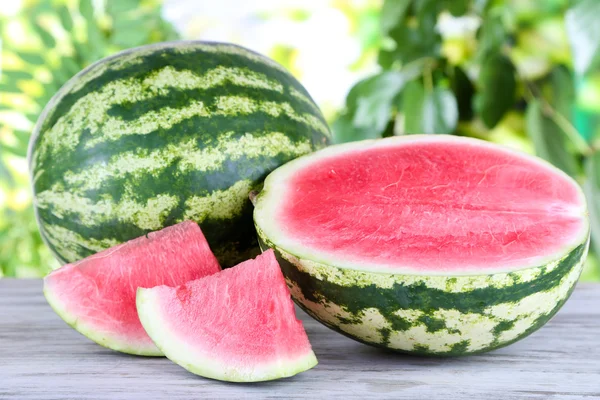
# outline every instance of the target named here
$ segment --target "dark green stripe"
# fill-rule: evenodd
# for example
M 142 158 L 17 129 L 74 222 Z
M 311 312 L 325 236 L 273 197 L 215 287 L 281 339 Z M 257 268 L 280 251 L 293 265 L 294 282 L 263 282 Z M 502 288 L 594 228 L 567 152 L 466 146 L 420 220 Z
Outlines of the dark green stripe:
M 288 94 L 268 90 L 259 88 L 238 86 L 230 84 L 204 89 L 185 89 L 185 90 L 174 88 L 169 89 L 168 93 L 143 100 L 112 105 L 107 111 L 107 115 L 127 121 L 134 121 L 150 111 L 157 111 L 166 107 L 174 109 L 180 109 L 189 106 L 192 102 L 201 101 L 205 106 L 213 111 L 218 111 L 215 106 L 217 98 L 222 97 L 240 97 L 249 98 L 256 101 L 263 102 L 267 101 L 281 104 L 288 103 L 295 111 L 299 115 L 308 114 L 320 117 L 308 104 Z M 326 122 L 322 121 L 324 126 L 327 126 Z M 236 116 L 231 116 L 228 118 L 236 118 Z
M 285 260 L 275 248 L 267 243 L 259 236 L 259 245 L 264 249 L 271 247 L 275 249 L 276 254 L 285 276 L 292 281 L 294 286 L 299 289 L 307 300 L 318 303 L 331 302 L 340 306 L 355 317 L 339 319 L 342 324 L 350 324 L 361 323 L 361 317 L 364 310 L 374 307 L 385 317 L 391 327 L 378 330 L 382 337 L 382 342 L 369 342 L 341 330 L 339 326 L 323 321 L 301 302 L 296 303 L 312 316 L 332 329 L 360 342 L 388 349 L 389 339 L 393 331 L 405 331 L 416 325 L 424 325 L 428 332 L 434 332 L 445 329 L 450 334 L 460 332 L 447 329 L 444 321 L 433 317 L 433 312 L 439 309 L 456 309 L 463 313 L 476 313 L 484 315 L 484 310 L 491 306 L 509 302 L 516 302 L 530 295 L 552 289 L 577 265 L 586 250 L 587 244 L 583 244 L 575 249 L 553 270 L 529 282 L 519 282 L 516 278 L 514 284 L 501 288 L 492 287 L 475 289 L 465 293 L 453 293 L 433 288 L 428 288 L 423 284 L 394 284 L 391 289 L 378 288 L 374 285 L 364 286 L 342 286 L 328 281 L 315 278 L 309 274 L 298 270 L 294 265 Z M 573 291 L 573 284 L 566 297 L 559 302 L 549 313 L 539 316 L 527 330 L 512 340 L 504 342 L 499 339 L 502 333 L 513 328 L 515 321 L 500 321 L 493 331 L 495 339 L 488 347 L 474 351 L 468 351 L 469 341 L 462 341 L 451 346 L 448 352 L 431 351 L 427 346 L 417 346 L 412 350 L 399 352 L 430 356 L 457 356 L 485 352 L 509 345 L 531 334 L 550 320 L 562 307 Z M 415 322 L 409 321 L 393 313 L 399 309 L 417 309 L 425 313 Z
M 514 302 L 533 294 L 554 288 L 560 281 L 580 260 L 586 248 L 584 244 L 574 249 L 558 266 L 548 273 L 543 273 L 537 278 L 528 282 L 518 282 L 516 278 L 515 283 L 505 287 L 490 287 L 474 289 L 468 292 L 454 293 L 428 287 L 423 283 L 408 284 L 396 283 L 390 288 L 380 288 L 375 285 L 359 286 L 342 286 L 324 279 L 316 279 L 309 274 L 299 270 L 278 254 L 278 259 L 286 276 L 294 282 L 302 291 L 303 296 L 310 301 L 320 303 L 326 300 L 339 305 L 352 314 L 359 314 L 363 309 L 376 307 L 386 319 L 399 309 L 416 309 L 427 314 L 440 309 L 455 309 L 463 313 L 476 313 L 483 314 L 485 309 L 491 306 L 509 302 Z
M 219 259 L 223 267 L 228 267 L 244 260 L 245 254 L 256 254 L 258 250 L 255 234 L 252 223 L 252 207 L 249 201 L 241 213 L 237 216 L 226 221 L 211 219 L 203 221 L 200 226 L 209 244 Z M 119 221 L 116 218 L 93 227 L 87 227 L 79 222 L 76 214 L 66 214 L 62 219 L 55 216 L 48 210 L 39 209 L 39 216 L 40 226 L 51 225 L 60 226 L 78 233 L 87 239 L 101 240 L 106 239 L 113 239 L 122 242 L 147 234 L 150 230 L 141 229 L 133 224 Z M 164 226 L 172 225 L 183 220 L 180 207 L 178 208 L 166 218 Z M 79 256 L 77 260 L 70 259 L 61 261 L 73 262 L 91 255 L 95 252 L 80 246 L 76 250 Z M 48 243 L 52 251 L 57 254 L 56 250 L 52 244 Z M 180 202 L 180 206 L 184 205 L 183 197 Z M 44 236 L 48 237 L 47 232 L 43 231 Z M 55 239 L 61 243 L 61 237 Z
M 299 82 L 291 75 L 272 67 L 265 63 L 257 62 L 240 55 L 232 55 L 224 53 L 218 53 L 206 52 L 199 49 L 195 49 L 184 54 L 179 53 L 173 48 L 164 48 L 142 58 L 142 62 L 117 70 L 109 70 L 84 85 L 80 90 L 66 94 L 54 110 L 44 122 L 42 132 L 54 125 L 59 117 L 67 112 L 77 101 L 88 93 L 98 91 L 107 84 L 115 80 L 133 78 L 141 80 L 150 73 L 159 69 L 169 66 L 179 70 L 189 70 L 200 75 L 219 66 L 226 67 L 245 67 L 253 71 L 264 74 L 267 78 L 275 80 L 286 86 L 291 86 L 303 94 L 309 95 Z M 108 61 L 111 65 L 119 61 L 119 57 Z M 187 49 L 194 49 L 193 44 Z
M 49 190 L 55 182 L 64 182 L 63 177 L 67 171 L 78 172 L 100 163 L 108 163 L 112 157 L 124 152 L 146 150 L 150 151 L 163 148 L 169 145 L 194 139 L 199 149 L 209 148 L 216 145 L 220 136 L 228 132 L 236 132 L 230 140 L 237 140 L 249 131 L 259 138 L 261 132 L 269 133 L 276 132 L 281 132 L 287 135 L 292 142 L 300 143 L 308 137 L 313 137 L 313 150 L 324 147 L 322 140 L 324 136 L 311 130 L 305 125 L 282 115 L 276 118 L 263 113 L 257 113 L 250 118 L 215 116 L 211 118 L 199 117 L 194 117 L 175 125 L 169 129 L 161 129 L 141 137 L 137 135 L 125 135 L 113 142 L 101 143 L 90 149 L 84 149 L 84 142 L 92 137 L 89 133 L 83 133 L 83 139 L 71 153 L 61 153 L 60 164 L 49 153 L 43 158 L 38 161 L 37 169 L 43 169 L 47 171 L 34 183 L 36 192 Z
M 125 186 L 129 186 L 133 189 L 130 198 L 140 203 L 159 194 L 175 194 L 186 199 L 192 196 L 206 196 L 217 190 L 226 190 L 239 181 L 248 179 L 258 184 L 273 170 L 283 163 L 289 161 L 294 157 L 283 155 L 275 157 L 265 157 L 250 159 L 239 159 L 235 161 L 226 161 L 220 170 L 207 172 L 197 171 L 189 171 L 185 173 L 181 173 L 176 165 L 172 165 L 159 171 L 154 175 L 147 174 L 135 180 L 128 177 L 108 180 L 101 188 L 84 192 L 84 196 L 95 202 L 106 196 L 112 198 L 117 203 L 123 198 Z

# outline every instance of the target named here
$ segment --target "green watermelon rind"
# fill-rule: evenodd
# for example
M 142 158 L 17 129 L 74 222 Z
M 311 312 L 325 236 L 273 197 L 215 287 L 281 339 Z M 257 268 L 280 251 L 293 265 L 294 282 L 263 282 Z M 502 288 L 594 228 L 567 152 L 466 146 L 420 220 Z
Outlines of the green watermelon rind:
M 263 191 L 254 199 L 255 206 L 254 219 L 260 246 L 263 251 L 269 248 L 274 250 L 294 300 L 304 311 L 328 327 L 358 341 L 375 346 L 412 354 L 435 356 L 459 356 L 485 352 L 506 346 L 527 336 L 548 322 L 558 311 L 570 296 L 582 271 L 589 247 L 590 231 L 588 223 L 574 247 L 565 248 L 560 255 L 546 258 L 538 265 L 504 271 L 487 271 L 483 274 L 457 272 L 449 275 L 430 273 L 424 274 L 409 268 L 403 268 L 400 272 L 376 266 L 342 261 L 334 262 L 330 258 L 290 244 L 277 229 L 275 220 L 272 216 L 282 195 L 281 183 L 298 168 L 306 165 L 322 154 L 332 154 L 339 150 L 360 149 L 370 145 L 385 145 L 385 141 L 416 140 L 411 136 L 333 146 L 308 156 L 301 157 L 279 168 L 266 179 Z M 558 173 L 563 173 L 549 164 L 531 158 Z M 471 140 L 467 139 L 448 138 L 448 140 Z
M 75 315 L 67 311 L 65 304 L 61 299 L 59 294 L 54 292 L 51 287 L 46 278 L 44 281 L 43 293 L 48 303 L 58 316 L 74 329 L 92 341 L 106 348 L 120 352 L 133 355 L 156 357 L 165 355 L 155 346 L 147 347 L 134 346 L 124 338 L 115 335 L 110 332 L 104 332 L 80 319 Z
M 217 380 L 233 382 L 258 382 L 290 377 L 312 368 L 317 365 L 317 360 L 313 350 L 298 359 L 282 361 L 274 364 L 259 366 L 254 366 L 248 371 L 242 371 L 234 369 L 214 359 L 204 358 L 196 351 L 179 339 L 177 334 L 169 329 L 169 324 L 161 315 L 157 297 L 152 289 L 138 288 L 136 299 L 138 314 L 144 328 L 156 345 L 165 355 L 169 359 L 194 374 Z
M 249 191 L 260 189 L 265 174 L 287 161 L 327 145 L 332 135 L 322 114 L 308 93 L 292 75 L 273 60 L 234 44 L 194 41 L 164 42 L 127 50 L 93 63 L 67 82 L 46 105 L 37 122 L 28 148 L 28 160 L 34 196 L 34 210 L 42 238 L 61 264 L 74 262 L 115 245 L 187 219 L 200 223 L 215 254 L 225 268 L 259 253 L 252 226 L 252 208 L 247 198 Z M 143 134 L 144 140 L 132 140 Z M 173 74 L 182 79 L 168 79 Z
M 336 267 L 300 258 L 273 244 L 257 226 L 261 248 L 274 250 L 294 300 L 304 311 L 328 327 L 360 342 L 412 354 L 436 356 L 460 356 L 485 352 L 506 346 L 528 336 L 549 321 L 559 310 L 570 296 L 581 273 L 587 253 L 589 241 L 579 246 L 559 261 L 542 266 L 514 272 L 475 276 L 424 276 L 369 272 Z

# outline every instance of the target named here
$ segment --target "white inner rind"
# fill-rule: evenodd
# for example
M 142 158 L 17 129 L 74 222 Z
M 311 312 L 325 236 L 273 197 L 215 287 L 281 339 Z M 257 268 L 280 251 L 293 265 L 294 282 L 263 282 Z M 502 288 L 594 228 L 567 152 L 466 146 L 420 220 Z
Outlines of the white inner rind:
M 484 273 L 479 265 L 462 265 L 450 270 L 428 270 L 426 275 L 456 276 L 490 274 L 515 271 L 544 265 L 559 259 L 588 240 L 590 233 L 587 206 L 585 196 L 578 184 L 562 171 L 541 159 L 494 144 L 475 139 L 446 135 L 412 135 L 382 139 L 348 143 L 329 147 L 294 160 L 278 168 L 266 178 L 263 190 L 256 199 L 254 214 L 255 223 L 268 239 L 278 247 L 300 258 L 337 267 L 364 271 L 394 273 L 413 275 L 423 275 L 423 271 L 416 266 L 405 264 L 376 263 L 363 260 L 354 260 L 349 257 L 342 259 L 338 255 L 316 248 L 308 247 L 299 242 L 286 227 L 277 221 L 276 212 L 281 206 L 283 197 L 295 189 L 288 184 L 296 173 L 310 167 L 320 160 L 343 154 L 351 157 L 352 153 L 371 149 L 427 143 L 454 143 L 482 147 L 504 152 L 513 157 L 518 157 L 534 163 L 543 169 L 562 176 L 576 187 L 579 199 L 578 204 L 568 211 L 568 215 L 580 217 L 583 222 L 579 231 L 565 242 L 561 248 L 550 254 L 537 254 L 522 260 L 517 267 L 493 268 L 486 268 Z
M 131 341 L 127 337 L 103 330 L 89 321 L 84 320 L 68 311 L 66 305 L 61 298 L 60 294 L 53 291 L 50 284 L 45 278 L 43 293 L 52 309 L 69 325 L 87 338 L 104 347 L 117 351 L 129 354 L 145 356 L 163 356 L 163 353 L 155 346 L 151 344 L 143 345 Z
M 192 346 L 170 329 L 168 319 L 163 315 L 159 297 L 155 290 L 139 288 L 137 292 L 136 301 L 138 314 L 145 330 L 160 350 L 164 352 L 165 356 L 175 363 L 195 374 L 213 379 L 234 382 L 253 382 L 264 381 L 293 376 L 314 367 L 318 362 L 312 350 L 297 359 L 278 360 L 272 363 L 249 365 L 245 368 L 234 368 L 203 353 L 201 349 Z

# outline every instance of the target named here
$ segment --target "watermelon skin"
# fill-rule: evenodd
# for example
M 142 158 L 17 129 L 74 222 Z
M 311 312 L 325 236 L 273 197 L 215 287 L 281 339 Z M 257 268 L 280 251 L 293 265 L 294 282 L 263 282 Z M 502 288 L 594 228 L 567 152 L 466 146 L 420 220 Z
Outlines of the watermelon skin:
M 363 343 L 411 354 L 434 356 L 461 356 L 490 351 L 514 343 L 539 329 L 555 315 L 570 296 L 582 271 L 589 246 L 589 241 L 574 249 L 562 260 L 535 268 L 502 274 L 448 277 L 376 273 L 345 269 L 299 258 L 276 246 L 258 229 L 260 248 L 274 250 L 295 302 L 312 317 L 334 330 Z
M 68 264 L 50 273 L 44 280 L 44 294 L 49 304 L 58 315 L 73 328 L 95 342 L 110 349 L 130 354 L 149 356 L 163 356 L 162 352 L 156 347 L 141 325 L 135 303 L 136 290 L 138 286 L 152 287 L 158 285 L 176 286 L 191 280 L 219 272 L 220 267 L 197 224 L 189 220 L 133 240 L 93 255 L 74 264 Z
M 318 364 L 301 321 L 296 319 L 294 307 L 286 283 L 272 251 L 267 251 L 253 260 L 249 260 L 215 275 L 189 282 L 176 288 L 160 286 L 149 289 L 139 288 L 137 292 L 137 309 L 144 328 L 157 345 L 169 359 L 195 374 L 213 379 L 236 382 L 254 382 L 289 377 L 313 367 Z M 214 293 L 219 293 L 218 299 L 214 297 Z
M 548 164 L 523 156 L 567 179 L 561 191 L 573 189 L 582 203 L 576 208 L 580 212 L 581 230 L 569 239 L 574 245 L 551 255 L 545 254 L 546 261 L 522 268 L 512 265 L 503 270 L 480 267 L 479 274 L 473 267 L 449 268 L 443 263 L 435 267 L 419 267 L 382 265 L 379 269 L 371 264 L 359 264 L 363 260 L 352 262 L 323 253 L 317 254 L 312 247 L 298 245 L 290 235 L 290 224 L 279 229 L 278 216 L 285 202 L 287 184 L 302 166 L 312 165 L 310 160 L 325 159 L 329 155 L 346 150 L 421 141 L 443 141 L 444 146 L 454 143 L 479 143 L 471 139 L 410 136 L 386 139 L 380 141 L 334 146 L 291 162 L 277 170 L 266 179 L 264 189 L 255 199 L 255 224 L 261 248 L 274 250 L 294 299 L 307 313 L 328 327 L 360 342 L 412 354 L 438 356 L 459 356 L 490 351 L 522 339 L 538 329 L 551 319 L 569 297 L 581 273 L 588 252 L 590 232 L 584 198 L 575 182 Z M 292 186 L 289 192 L 305 195 L 305 189 Z M 307 204 L 325 204 L 312 198 Z M 352 161 L 357 163 L 358 156 L 353 155 Z M 309 240 L 318 241 L 316 234 Z M 305 216 L 306 224 L 313 222 Z
M 282 67 L 264 56 L 231 44 L 186 41 L 152 45 L 125 51 L 95 63 L 74 77 L 53 97 L 40 116 L 30 143 L 29 158 L 36 216 L 42 237 L 61 263 L 71 263 L 115 245 L 187 219 L 200 223 L 213 250 L 224 268 L 259 253 L 252 225 L 252 210 L 247 193 L 259 188 L 268 173 L 289 160 L 329 144 L 330 132 L 320 111 L 302 85 Z

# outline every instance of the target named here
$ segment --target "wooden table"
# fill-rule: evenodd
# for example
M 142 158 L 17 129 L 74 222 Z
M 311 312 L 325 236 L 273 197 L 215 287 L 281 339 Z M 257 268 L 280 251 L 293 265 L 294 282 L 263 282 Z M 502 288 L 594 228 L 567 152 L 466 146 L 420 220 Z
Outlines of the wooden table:
M 98 346 L 68 327 L 48 306 L 41 292 L 42 285 L 40 280 L 0 280 L 0 399 L 22 400 L 37 399 L 108 399 L 153 399 L 270 398 L 285 399 L 298 397 L 316 399 L 338 398 L 449 399 L 471 398 L 480 400 L 524 398 L 531 399 L 600 399 L 600 285 L 580 284 L 562 311 L 545 327 L 528 338 L 507 348 L 483 355 L 451 359 L 420 358 L 386 352 L 357 343 L 326 328 L 299 311 L 320 363 L 316 368 L 288 379 L 258 384 L 240 384 L 224 383 L 195 376 L 164 358 L 145 358 L 120 354 Z

